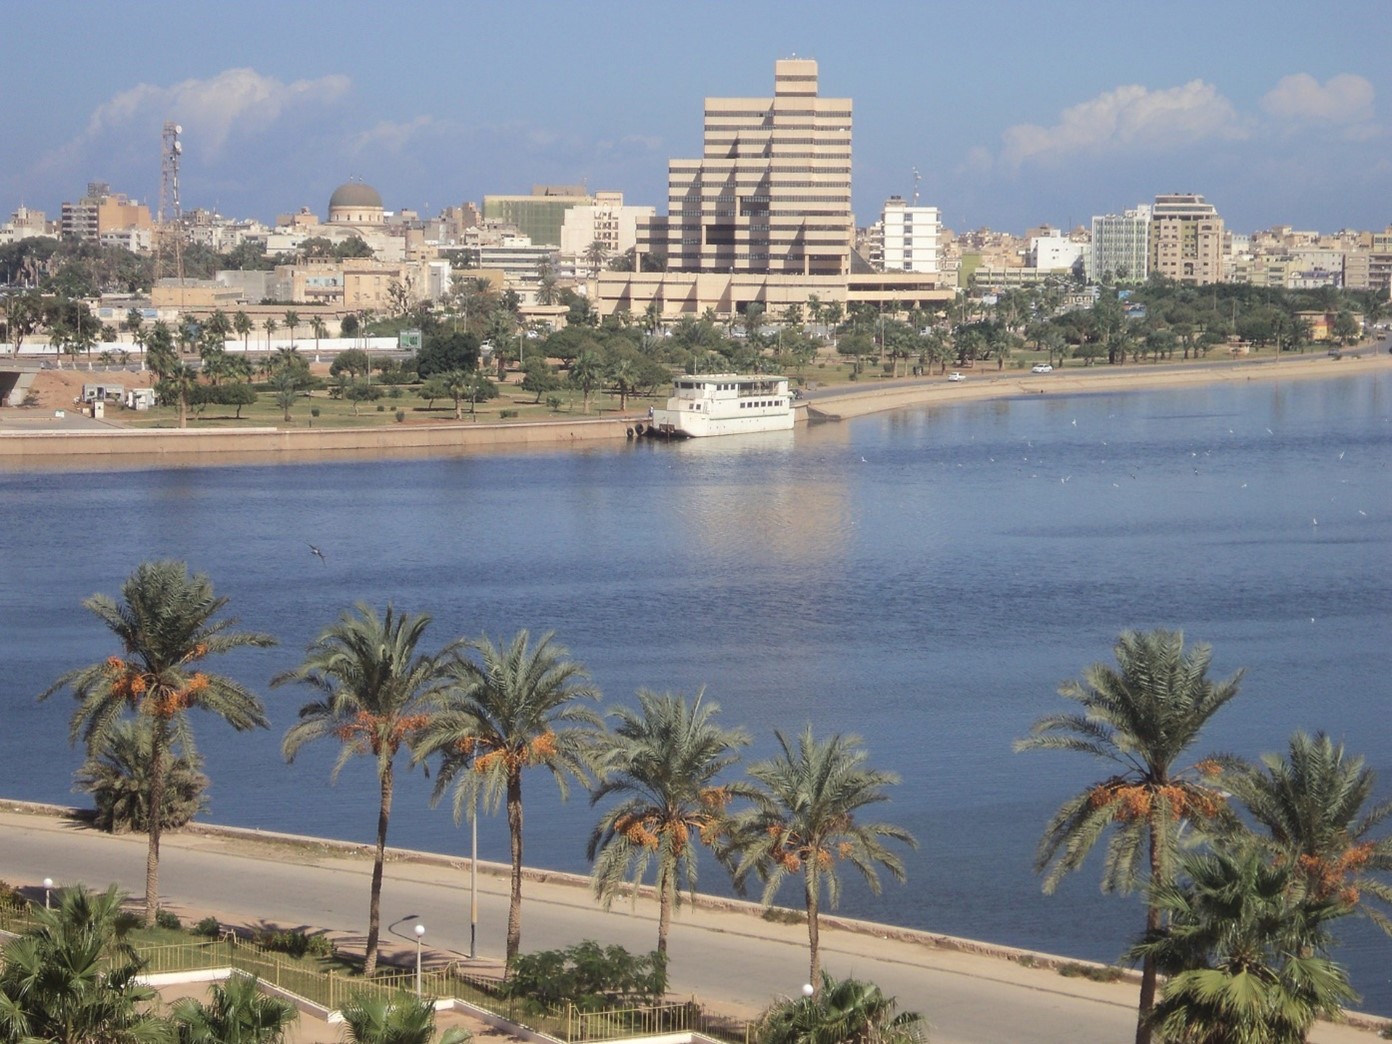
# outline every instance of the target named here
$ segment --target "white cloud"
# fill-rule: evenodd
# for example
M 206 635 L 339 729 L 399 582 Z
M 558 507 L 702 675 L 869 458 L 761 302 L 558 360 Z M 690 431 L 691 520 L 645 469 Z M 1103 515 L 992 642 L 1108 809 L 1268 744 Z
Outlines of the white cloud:
M 166 87 L 143 83 L 120 93 L 98 107 L 91 116 L 84 136 L 89 140 L 131 124 L 152 119 L 175 119 L 184 124 L 189 138 L 210 154 L 217 154 L 234 132 L 249 133 L 268 129 L 286 113 L 299 108 L 331 103 L 346 94 L 350 87 L 349 77 L 338 74 L 286 83 L 248 68 L 233 68 L 206 79 L 191 79 Z
M 420 115 L 411 120 L 402 122 L 381 121 L 371 128 L 353 135 L 348 139 L 347 148 L 351 154 L 357 154 L 369 149 L 377 149 L 392 152 L 399 152 L 414 138 L 423 132 L 437 128 L 433 117 L 426 115 Z
M 1063 111 L 1055 125 L 1047 127 L 1027 123 L 1010 127 L 1003 134 L 1002 160 L 1015 169 L 1027 161 L 1045 162 L 1079 155 L 1141 149 L 1157 151 L 1213 138 L 1241 138 L 1247 133 L 1232 104 L 1211 85 L 1199 79 L 1181 86 L 1153 91 L 1139 85 L 1126 85 L 1104 93 Z
M 1374 87 L 1368 80 L 1360 76 L 1346 73 L 1334 76 L 1322 85 L 1307 72 L 1285 76 L 1261 100 L 1261 107 L 1274 118 L 1296 122 L 1327 122 L 1339 124 L 1365 123 L 1373 118 Z

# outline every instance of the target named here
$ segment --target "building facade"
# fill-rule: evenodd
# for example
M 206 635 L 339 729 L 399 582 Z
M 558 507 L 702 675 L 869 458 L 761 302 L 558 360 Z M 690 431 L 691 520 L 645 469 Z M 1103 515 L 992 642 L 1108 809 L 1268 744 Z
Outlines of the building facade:
M 1121 214 L 1100 215 L 1092 217 L 1092 238 L 1089 250 L 1085 254 L 1085 273 L 1089 282 L 1111 281 L 1142 282 L 1148 277 L 1151 207 L 1142 204 Z
M 1149 271 L 1179 282 L 1201 285 L 1223 281 L 1224 225 L 1214 206 L 1197 194 L 1157 195 L 1150 216 Z
M 76 203 L 63 203 L 61 207 L 60 227 L 62 239 L 99 243 L 103 233 L 116 232 L 130 229 L 149 230 L 154 226 L 147 205 L 133 202 L 124 195 L 111 192 L 107 183 L 93 182 L 87 185 L 87 194 Z
M 910 272 L 939 275 L 939 240 L 941 228 L 938 208 L 906 204 L 901 197 L 893 196 L 885 203 L 880 219 L 875 250 L 881 271 Z

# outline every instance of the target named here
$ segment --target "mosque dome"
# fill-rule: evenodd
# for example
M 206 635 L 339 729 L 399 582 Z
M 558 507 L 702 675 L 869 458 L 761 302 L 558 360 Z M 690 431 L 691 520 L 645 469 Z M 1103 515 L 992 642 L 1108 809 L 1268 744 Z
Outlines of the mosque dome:
M 373 187 L 362 182 L 350 181 L 339 186 L 332 195 L 329 202 L 330 211 L 336 208 L 384 208 L 381 196 Z

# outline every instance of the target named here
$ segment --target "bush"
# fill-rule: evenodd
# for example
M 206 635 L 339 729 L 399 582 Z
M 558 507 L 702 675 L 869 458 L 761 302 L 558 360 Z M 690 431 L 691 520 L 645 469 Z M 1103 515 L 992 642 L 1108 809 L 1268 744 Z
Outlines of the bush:
M 147 830 L 148 816 L 149 772 L 151 741 L 148 724 L 128 721 L 119 724 L 107 735 L 105 745 L 90 753 L 75 775 L 74 790 L 92 795 L 96 807 L 93 823 L 101 830 L 113 833 Z M 204 792 L 209 780 L 201 773 L 201 756 L 178 753 L 167 764 L 162 824 L 165 829 L 179 829 L 206 807 Z
M 320 408 L 316 406 L 311 408 L 310 412 L 312 417 L 317 418 L 320 416 Z
M 509 410 L 505 409 L 500 411 L 500 418 L 505 419 L 517 417 L 519 415 L 519 411 L 515 410 Z
M 209 916 L 202 919 L 192 926 L 191 930 L 193 934 L 204 937 L 217 938 L 221 933 L 221 924 L 217 918 Z
M 284 953 L 294 958 L 301 958 L 307 955 L 314 957 L 332 957 L 336 951 L 333 943 L 325 935 L 311 935 L 301 930 L 288 931 L 265 929 L 256 934 L 254 941 L 263 948 L 275 952 Z
M 554 413 L 560 410 L 562 403 L 561 397 L 555 395 L 547 396 L 546 402 L 549 409 Z
M 156 915 L 155 922 L 158 927 L 176 931 L 182 929 L 182 923 L 180 918 L 171 911 L 162 908 L 157 910 Z
M 376 412 L 385 412 L 386 408 L 384 404 L 379 403 L 376 407 Z
M 405 411 L 401 409 L 397 409 L 394 415 L 397 422 L 404 422 L 406 415 Z
M 1125 974 L 1123 969 L 1111 966 L 1095 966 L 1072 962 L 1068 962 L 1058 966 L 1058 973 L 1064 977 L 1082 977 L 1093 981 L 1106 983 L 1119 981 Z
M 593 1011 L 626 1004 L 655 1003 L 665 994 L 667 984 L 666 957 L 655 951 L 643 956 L 634 956 L 621 946 L 602 947 L 592 939 L 563 950 L 544 951 L 516 957 L 504 989 L 505 997 L 524 1000 L 542 1009 L 570 1003 L 582 1010 Z

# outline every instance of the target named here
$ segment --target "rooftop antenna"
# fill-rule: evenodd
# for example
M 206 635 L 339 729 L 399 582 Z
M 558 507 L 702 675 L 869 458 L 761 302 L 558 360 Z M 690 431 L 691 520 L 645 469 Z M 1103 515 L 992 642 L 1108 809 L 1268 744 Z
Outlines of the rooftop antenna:
M 155 279 L 174 277 L 178 279 L 178 285 L 182 287 L 184 278 L 182 248 L 183 222 L 180 195 L 179 169 L 182 152 L 182 125 L 172 121 L 163 123 L 161 154 L 161 183 L 156 234 L 156 264 Z
M 921 179 L 921 174 L 915 165 L 912 169 L 914 184 L 914 188 L 912 196 L 912 204 L 916 207 L 919 202 L 919 186 Z

